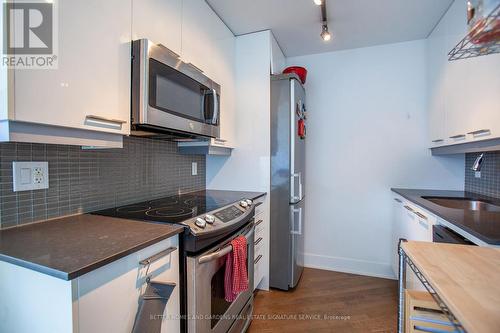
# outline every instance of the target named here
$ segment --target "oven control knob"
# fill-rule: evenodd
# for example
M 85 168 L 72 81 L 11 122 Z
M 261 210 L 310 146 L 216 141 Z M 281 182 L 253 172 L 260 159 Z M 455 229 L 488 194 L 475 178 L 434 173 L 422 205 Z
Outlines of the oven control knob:
M 212 215 L 207 214 L 207 216 L 206 214 L 204 218 L 206 222 L 206 223 L 213 224 L 215 221 L 215 217 Z
M 249 206 L 251 206 L 253 202 L 253 201 L 249 199 L 245 199 L 245 200 Z
M 239 205 L 244 208 L 247 208 L 248 207 L 248 203 L 244 200 L 243 200 L 239 202 Z
M 201 218 L 197 218 L 195 221 L 195 225 L 203 229 L 204 228 L 206 227 L 206 222 L 205 220 Z

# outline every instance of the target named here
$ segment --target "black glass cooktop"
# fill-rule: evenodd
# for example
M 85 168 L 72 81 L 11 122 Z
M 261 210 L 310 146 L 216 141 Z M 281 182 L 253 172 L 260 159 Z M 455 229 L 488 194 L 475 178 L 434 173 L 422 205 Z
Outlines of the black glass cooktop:
M 238 203 L 241 199 L 248 198 L 248 192 L 206 190 L 165 197 L 104 210 L 94 212 L 93 214 L 140 220 L 145 220 L 168 223 L 178 223 L 186 220 L 218 209 L 233 203 Z

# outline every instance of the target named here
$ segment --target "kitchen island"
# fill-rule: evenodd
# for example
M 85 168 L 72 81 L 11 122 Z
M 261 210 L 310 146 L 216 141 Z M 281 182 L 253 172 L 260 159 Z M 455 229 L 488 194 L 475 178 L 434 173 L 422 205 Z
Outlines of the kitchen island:
M 399 319 L 398 332 L 403 332 L 404 314 L 404 296 L 406 269 L 406 263 L 415 273 L 443 311 L 454 324 L 459 332 L 467 332 L 490 333 L 497 332 L 500 325 L 500 249 L 463 245 L 409 241 L 401 243 L 400 250 L 399 306 Z

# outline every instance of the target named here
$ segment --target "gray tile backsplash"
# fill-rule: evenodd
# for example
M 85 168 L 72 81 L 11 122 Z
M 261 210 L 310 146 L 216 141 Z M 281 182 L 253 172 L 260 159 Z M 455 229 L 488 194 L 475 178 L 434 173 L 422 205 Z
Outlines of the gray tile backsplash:
M 494 151 L 485 153 L 481 169 L 481 178 L 475 178 L 475 172 L 471 170 L 473 163 L 480 153 L 470 153 L 466 154 L 465 173 L 465 190 L 471 192 L 477 193 L 491 197 L 500 198 L 500 151 Z
M 19 143 L 0 143 L 0 228 L 12 226 L 76 213 L 92 211 L 183 192 L 201 190 L 205 188 L 205 155 L 182 155 L 177 153 L 177 145 L 173 142 L 125 136 L 123 149 L 111 149 L 83 150 L 77 146 Z M 43 190 L 13 192 L 12 161 L 49 161 L 49 189 Z M 198 175 L 191 176 L 191 162 L 198 162 Z

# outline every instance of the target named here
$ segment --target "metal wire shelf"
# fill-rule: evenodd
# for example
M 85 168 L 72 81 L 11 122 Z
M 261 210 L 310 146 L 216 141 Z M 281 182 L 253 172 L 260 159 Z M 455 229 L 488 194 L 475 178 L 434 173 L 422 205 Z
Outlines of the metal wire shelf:
M 482 44 L 477 44 L 473 43 L 473 40 L 477 39 L 484 31 L 489 29 L 495 25 L 499 24 L 500 18 L 500 5 L 498 5 L 484 21 L 484 24 L 480 27 L 472 28 L 473 34 L 469 33 L 448 53 L 448 60 L 450 61 L 475 57 L 497 53 L 500 53 L 500 40 L 495 40 Z
M 467 333 L 465 329 L 450 310 L 424 276 L 407 255 L 401 247 L 401 241 L 398 247 L 398 249 L 400 260 L 400 268 L 399 297 L 398 324 L 398 333 L 404 333 L 404 324 L 403 326 L 404 318 L 404 293 L 405 283 L 400 280 L 406 278 L 406 268 L 405 262 L 410 267 L 422 284 L 431 295 L 444 313 L 456 329 L 456 331 L 454 332 Z

